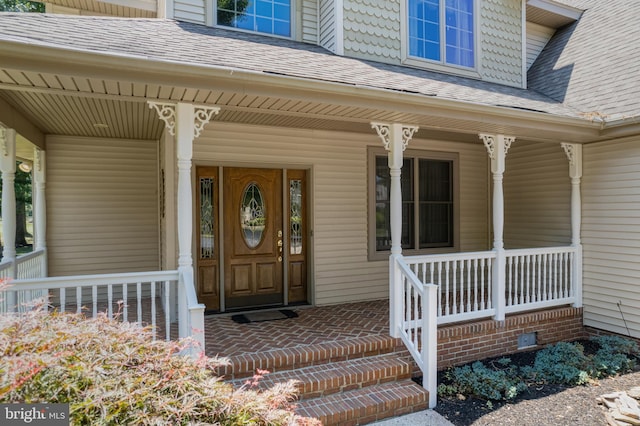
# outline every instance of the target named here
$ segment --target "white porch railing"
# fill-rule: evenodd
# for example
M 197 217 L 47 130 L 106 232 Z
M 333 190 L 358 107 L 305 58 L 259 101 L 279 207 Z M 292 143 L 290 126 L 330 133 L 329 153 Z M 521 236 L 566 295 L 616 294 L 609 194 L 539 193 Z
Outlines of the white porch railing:
M 553 247 L 535 249 L 505 250 L 503 259 L 498 259 L 499 254 L 495 251 L 403 257 L 391 255 L 391 335 L 400 337 L 422 371 L 424 386 L 430 393 L 430 407 L 435 407 L 437 363 L 437 325 L 482 318 L 497 317 L 499 312 L 511 313 L 570 304 L 580 306 L 581 283 L 576 273 L 581 267 L 579 252 L 576 247 Z M 498 265 L 505 265 L 505 270 L 496 272 Z M 503 276 L 505 282 L 497 282 Z
M 552 248 L 546 248 L 511 250 L 506 250 L 506 279 L 505 312 L 510 313 L 574 303 L 576 302 L 576 294 L 574 286 L 574 270 L 576 249 L 572 247 L 556 247 Z
M 47 273 L 47 254 L 46 249 L 41 249 L 30 253 L 22 255 L 11 261 L 7 261 L 0 263 L 0 279 L 10 282 L 15 279 L 42 278 L 46 277 Z M 23 306 L 33 300 L 41 298 L 47 294 L 45 290 L 30 290 L 32 291 L 19 293 L 13 292 L 5 292 L 3 297 L 0 297 L 0 312 L 6 312 L 20 306 Z
M 418 256 L 404 257 L 405 261 L 423 284 L 434 284 L 438 286 L 438 301 L 437 312 L 438 324 L 442 324 L 459 321 L 463 321 L 492 316 L 495 312 L 492 305 L 492 267 L 496 254 L 492 251 L 485 252 L 458 253 L 424 256 Z
M 397 258 L 395 264 L 399 271 L 404 297 L 399 301 L 401 305 L 402 322 L 399 335 L 423 373 L 423 386 L 429 393 L 429 408 L 434 408 L 437 401 L 437 326 L 436 319 L 438 308 L 438 293 L 437 286 L 430 284 L 424 284 L 401 258 Z
M 49 296 L 49 305 L 62 312 L 71 311 L 96 317 L 99 312 L 105 312 L 110 319 L 117 315 L 119 320 L 152 326 L 152 335 L 154 340 L 158 338 L 169 340 L 173 337 L 192 337 L 196 343 L 188 351 L 195 356 L 204 350 L 204 305 L 198 305 L 192 280 L 177 271 L 158 271 L 156 272 L 145 272 L 25 279 L 11 281 L 9 289 L 3 292 L 4 299 L 17 301 L 17 307 L 6 306 L 7 302 L 3 302 L 6 309 L 19 311 L 29 308 L 20 302 L 33 300 L 33 292 L 42 292 Z M 178 329 L 174 331 L 172 327 L 178 317 Z

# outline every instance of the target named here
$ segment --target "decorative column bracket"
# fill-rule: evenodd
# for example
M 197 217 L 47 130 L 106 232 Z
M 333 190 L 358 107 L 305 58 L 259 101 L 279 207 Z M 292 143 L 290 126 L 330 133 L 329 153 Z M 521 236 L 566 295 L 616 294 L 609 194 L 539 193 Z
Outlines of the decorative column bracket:
M 9 154 L 9 149 L 7 141 L 6 132 L 6 128 L 4 128 L 1 124 L 0 127 L 0 145 L 3 156 L 7 157 Z
M 175 136 L 176 132 L 176 103 L 167 103 L 151 101 L 148 101 L 149 107 L 155 109 L 160 119 L 164 122 L 167 129 L 172 136 Z M 214 107 L 202 105 L 194 106 L 194 138 L 199 137 L 205 125 L 209 123 L 213 116 L 219 113 L 221 107 Z
M 390 145 L 391 141 L 390 134 L 391 134 L 390 125 L 387 123 L 372 122 L 371 125 L 373 129 L 375 129 L 378 135 L 381 139 L 385 148 L 385 150 L 390 151 Z M 415 133 L 420 128 L 417 126 L 401 125 L 402 145 L 402 151 L 405 151 L 407 147 L 409 142 L 413 137 Z
M 579 144 L 561 143 L 561 146 L 565 153 L 569 162 L 570 168 L 570 177 L 573 179 L 582 177 L 582 145 Z

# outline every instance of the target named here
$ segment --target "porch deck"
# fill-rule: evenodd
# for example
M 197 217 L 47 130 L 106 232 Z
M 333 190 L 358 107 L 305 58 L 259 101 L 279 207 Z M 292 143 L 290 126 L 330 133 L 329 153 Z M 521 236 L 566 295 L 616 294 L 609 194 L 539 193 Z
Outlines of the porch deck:
M 243 324 L 238 324 L 231 319 L 231 315 L 210 315 L 205 317 L 205 329 L 206 355 L 228 357 L 251 353 L 263 352 L 278 349 L 287 349 L 319 344 L 334 343 L 338 344 L 365 337 L 380 336 L 389 337 L 389 303 L 387 299 L 374 301 L 319 307 L 306 307 L 292 308 L 299 317 L 282 320 L 268 321 Z

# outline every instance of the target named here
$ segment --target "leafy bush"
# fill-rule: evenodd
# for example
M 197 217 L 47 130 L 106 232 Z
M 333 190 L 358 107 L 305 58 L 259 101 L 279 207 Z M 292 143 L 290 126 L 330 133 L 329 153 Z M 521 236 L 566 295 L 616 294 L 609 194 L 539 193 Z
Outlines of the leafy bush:
M 637 342 L 617 336 L 598 336 L 590 339 L 597 343 L 600 347 L 591 360 L 590 373 L 592 377 L 599 378 L 610 376 L 632 371 L 635 366 L 635 359 L 628 356 L 636 356 L 640 352 Z
M 469 365 L 449 370 L 446 374 L 447 379 L 451 382 L 451 385 L 442 385 L 437 389 L 441 395 L 454 395 L 458 394 L 475 395 L 487 399 L 499 400 L 504 399 L 508 400 L 513 398 L 519 393 L 526 389 L 527 385 L 518 377 L 516 368 L 510 365 L 510 361 L 506 358 L 499 362 L 504 369 L 495 369 L 489 368 L 479 361 Z
M 532 368 L 523 368 L 524 372 L 535 380 L 550 383 L 570 385 L 578 385 L 587 383 L 589 376 L 587 372 L 589 362 L 589 358 L 584 354 L 583 346 L 577 343 L 560 342 L 539 351 L 536 355 L 535 361 Z
M 527 389 L 530 384 L 550 383 L 571 386 L 586 384 L 590 380 L 631 371 L 635 365 L 635 359 L 640 353 L 638 343 L 618 336 L 601 336 L 592 338 L 600 347 L 594 355 L 586 355 L 582 344 L 562 342 L 547 347 L 537 352 L 533 365 L 518 367 L 512 364 L 509 358 L 503 358 L 496 361 L 489 367 L 479 361 L 472 364 L 450 369 L 445 373 L 445 382 L 439 385 L 438 394 L 442 396 L 470 395 L 489 400 L 510 400 Z
M 0 314 L 0 403 L 24 402 L 69 403 L 71 423 L 96 425 L 119 424 L 182 424 L 267 425 L 316 425 L 318 420 L 299 417 L 293 414 L 294 382 L 283 383 L 261 392 L 253 390 L 255 380 L 236 390 L 216 377 L 214 370 L 226 362 L 221 359 L 202 357 L 196 360 L 178 354 L 189 342 L 152 342 L 150 329 L 141 329 L 134 324 L 120 323 L 102 316 L 95 319 L 87 319 L 79 314 L 46 313 L 41 310 L 35 310 L 22 315 Z

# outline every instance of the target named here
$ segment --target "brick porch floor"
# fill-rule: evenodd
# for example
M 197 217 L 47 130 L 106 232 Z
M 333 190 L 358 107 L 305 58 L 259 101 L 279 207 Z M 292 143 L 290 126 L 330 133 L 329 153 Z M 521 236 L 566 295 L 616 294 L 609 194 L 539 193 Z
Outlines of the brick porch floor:
M 337 342 L 373 336 L 388 336 L 388 300 L 375 301 L 320 307 L 311 307 L 291 308 L 299 317 L 290 319 L 243 324 L 234 323 L 229 315 L 213 315 L 205 317 L 205 338 L 207 355 L 228 357 L 248 353 L 262 352 L 277 349 L 293 348 L 324 343 Z

